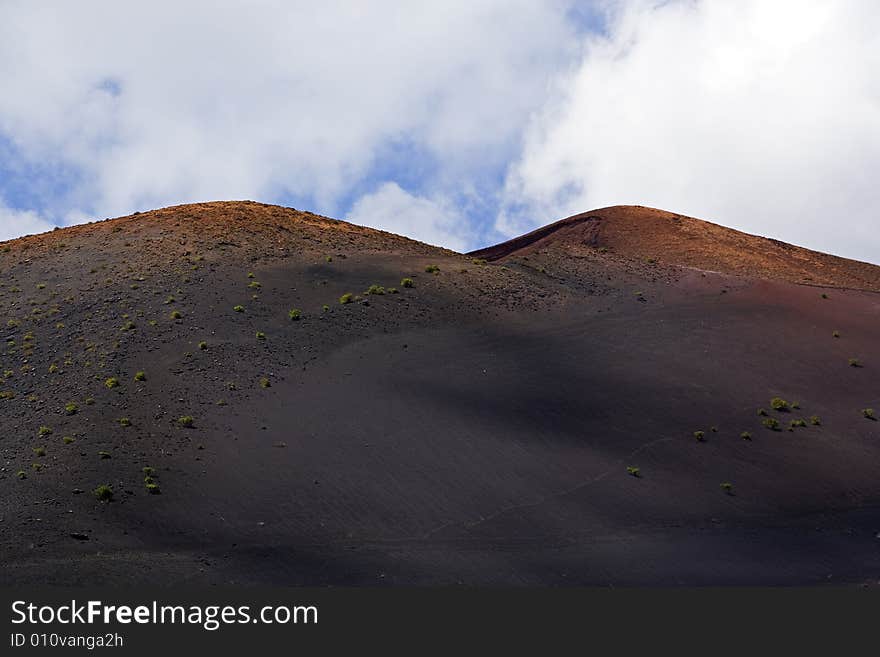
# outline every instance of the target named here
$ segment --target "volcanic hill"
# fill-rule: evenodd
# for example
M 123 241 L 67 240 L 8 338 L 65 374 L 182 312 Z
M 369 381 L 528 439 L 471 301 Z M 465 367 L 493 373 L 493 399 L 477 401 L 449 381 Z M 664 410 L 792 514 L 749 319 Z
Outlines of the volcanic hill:
M 779 241 L 747 234 L 694 218 L 642 206 L 614 206 L 572 216 L 501 244 L 476 251 L 472 255 L 495 261 L 500 259 L 537 253 L 542 251 L 563 254 L 567 257 L 592 253 L 596 248 L 654 261 L 658 259 L 675 265 L 741 276 L 757 277 L 799 283 L 880 291 L 880 267 L 809 250 Z
M 880 267 L 829 256 L 662 211 L 625 205 L 578 215 L 468 256 L 305 212 L 250 202 L 218 202 L 178 206 L 0 243 L 0 308 L 5 340 L 0 357 L 0 584 L 266 583 L 292 585 L 530 585 L 875 584 L 880 576 L 880 426 L 869 409 L 880 408 Z

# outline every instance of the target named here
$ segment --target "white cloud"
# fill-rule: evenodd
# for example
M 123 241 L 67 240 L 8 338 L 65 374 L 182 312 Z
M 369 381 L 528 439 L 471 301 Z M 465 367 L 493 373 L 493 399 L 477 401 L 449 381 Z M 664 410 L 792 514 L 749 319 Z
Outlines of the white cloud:
M 0 241 L 4 241 L 25 235 L 41 233 L 51 230 L 56 226 L 33 211 L 21 211 L 10 208 L 0 201 Z
M 581 65 L 558 79 L 554 92 L 527 131 L 522 156 L 510 170 L 505 189 L 505 207 L 496 227 L 509 236 L 569 214 L 611 204 L 630 203 L 661 207 L 827 251 L 880 262 L 880 234 L 877 230 L 877 173 L 880 167 L 880 5 L 872 0 L 835 2 L 804 0 L 680 1 L 660 3 L 635 1 L 610 4 L 608 38 L 592 37 L 585 40 Z
M 486 230 L 473 216 L 494 215 L 499 193 L 502 207 L 496 227 L 506 236 L 596 206 L 623 203 L 654 205 L 825 250 L 880 262 L 880 239 L 875 230 L 876 172 L 880 166 L 880 5 L 872 0 L 741 0 L 599 0 L 607 10 L 607 37 L 576 35 L 566 0 L 452 0 L 442 3 L 245 0 L 133 3 L 0 0 L 0 172 L 16 171 L 15 182 L 0 180 L 7 206 L 0 229 L 7 236 L 94 217 L 103 218 L 175 203 L 225 198 L 294 199 L 321 213 L 341 215 L 360 191 L 394 180 L 355 204 L 352 219 L 370 210 L 378 225 L 457 248 L 472 248 Z M 405 223 L 378 207 L 407 207 L 418 208 Z M 23 171 L 48 175 L 30 184 Z M 500 193 L 498 177 L 511 165 Z
M 446 199 L 430 199 L 414 196 L 402 189 L 395 182 L 387 182 L 379 187 L 374 193 L 363 196 L 355 204 L 347 218 L 350 222 L 392 232 L 434 245 L 441 245 L 454 250 L 463 251 L 470 245 L 468 223 L 458 209 Z
M 389 143 L 405 143 L 440 163 L 441 170 L 425 186 L 454 187 L 480 167 L 503 166 L 516 150 L 521 130 L 572 43 L 562 1 L 452 0 L 443 3 L 375 2 L 240 1 L 123 3 L 94 0 L 73 3 L 6 0 L 0 4 L 0 133 L 12 140 L 19 159 L 75 173 L 70 189 L 46 202 L 48 212 L 59 217 L 83 214 L 105 217 L 186 201 L 234 198 L 276 199 L 290 196 L 311 199 L 318 211 L 337 213 L 341 202 L 362 186 Z

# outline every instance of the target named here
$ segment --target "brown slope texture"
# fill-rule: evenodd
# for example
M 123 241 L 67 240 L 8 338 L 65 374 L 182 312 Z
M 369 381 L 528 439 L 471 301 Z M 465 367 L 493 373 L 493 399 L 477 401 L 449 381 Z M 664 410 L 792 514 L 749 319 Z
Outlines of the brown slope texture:
M 561 249 L 572 255 L 598 249 L 606 250 L 620 256 L 743 276 L 825 286 L 880 291 L 880 267 L 873 265 L 813 251 L 776 240 L 754 236 L 701 220 L 661 210 L 640 206 L 614 206 L 572 216 L 501 244 L 474 252 L 473 256 L 493 260 L 532 254 L 550 249 Z
M 623 254 L 621 249 L 535 250 L 494 263 L 303 212 L 250 202 L 183 205 L 0 244 L 0 584 L 172 584 L 176 583 L 394 586 L 468 584 L 511 585 L 642 585 L 869 584 L 880 582 L 880 479 L 880 425 L 866 409 L 880 409 L 879 294 L 855 290 L 833 290 L 691 269 Z M 786 398 L 788 408 L 773 410 L 773 397 Z

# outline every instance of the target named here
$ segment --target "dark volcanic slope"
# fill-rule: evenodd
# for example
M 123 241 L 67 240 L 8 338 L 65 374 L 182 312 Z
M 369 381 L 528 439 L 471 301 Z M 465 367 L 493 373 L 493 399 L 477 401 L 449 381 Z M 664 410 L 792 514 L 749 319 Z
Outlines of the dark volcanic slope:
M 0 359 L 0 583 L 179 582 L 306 584 L 801 584 L 879 580 L 880 423 L 865 418 L 863 408 L 880 408 L 879 294 L 846 289 L 831 290 L 678 267 L 671 247 L 648 256 L 619 240 L 603 250 L 555 236 L 491 264 L 384 233 L 288 209 L 254 203 L 211 203 L 176 207 L 0 244 L 0 306 L 6 339 Z M 877 270 L 866 265 L 830 278 L 820 259 L 796 265 L 827 286 L 869 287 Z M 769 410 L 775 395 L 800 404 L 786 413 Z M 92 493 L 102 483 L 112 487 L 113 501 L 101 503 Z M 782 431 L 765 429 L 759 407 L 780 423 Z M 152 495 L 144 484 L 145 466 L 161 492 Z M 371 285 L 384 286 L 385 294 L 365 294 Z
M 505 257 L 526 255 L 549 249 L 575 254 L 602 248 L 627 257 L 657 260 L 661 262 L 742 276 L 751 276 L 800 283 L 880 291 L 880 267 L 813 251 L 775 240 L 750 235 L 694 218 L 642 206 L 614 206 L 572 216 L 501 244 L 474 252 L 474 256 L 494 261 Z

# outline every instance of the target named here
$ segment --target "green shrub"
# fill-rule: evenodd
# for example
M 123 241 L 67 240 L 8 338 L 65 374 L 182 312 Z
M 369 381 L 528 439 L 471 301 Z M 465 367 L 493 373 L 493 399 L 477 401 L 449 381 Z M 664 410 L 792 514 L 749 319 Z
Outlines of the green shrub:
M 135 381 L 142 382 L 146 380 L 146 373 L 143 371 L 139 371 L 135 373 L 134 379 Z
M 812 415 L 810 419 L 810 424 L 814 426 L 821 426 L 822 423 L 820 417 L 816 415 Z
M 330 310 L 330 306 L 326 304 L 325 303 L 322 307 L 322 311 L 324 312 L 328 312 Z
M 353 296 L 352 293 L 344 293 L 339 299 L 339 303 L 343 305 L 348 304 L 353 300 Z
M 402 278 L 400 285 L 404 288 L 412 288 L 414 287 L 414 283 L 412 278 Z
M 640 468 L 633 466 L 628 466 L 626 469 L 627 473 L 632 476 L 638 478 L 640 477 Z
M 789 406 L 787 401 L 779 397 L 774 397 L 771 401 L 771 406 L 774 410 L 779 411 L 784 411 L 788 410 Z
M 762 424 L 767 428 L 771 430 L 779 430 L 781 424 L 774 418 L 766 418 Z
M 849 358 L 848 363 L 851 367 L 855 367 L 856 368 L 861 367 L 861 364 L 859 360 L 855 358 Z
M 240 305 L 236 305 L 233 309 L 235 313 L 243 313 L 245 310 L 244 306 Z
M 720 484 L 720 488 L 721 488 L 723 492 L 729 495 L 732 495 L 733 491 L 733 485 L 728 482 L 724 482 Z
M 71 402 L 65 405 L 65 411 L 67 415 L 73 415 L 77 413 L 78 409 L 77 404 Z
M 834 332 L 833 330 L 832 336 L 835 338 L 840 338 L 841 336 L 840 332 L 836 330 Z
M 424 271 L 427 273 L 438 273 L 440 270 L 439 266 L 435 265 L 431 264 L 433 265 L 428 265 L 426 266 Z
M 122 331 L 130 331 L 136 328 L 136 326 L 134 322 L 130 321 L 127 321 L 121 328 Z
M 98 454 L 99 458 L 103 460 L 109 459 L 111 458 L 111 454 L 109 452 L 105 451 L 99 451 Z
M 259 383 L 262 388 L 269 388 L 271 387 L 271 383 L 269 379 L 264 377 L 262 378 L 261 378 Z
M 50 427 L 46 426 L 41 426 L 38 430 L 38 436 L 43 437 L 50 435 L 54 432 L 53 431 Z
M 800 428 L 808 426 L 806 420 L 802 419 L 793 419 L 795 420 L 791 420 L 790 425 L 791 428 Z
M 257 332 L 256 334 L 256 338 L 259 340 L 265 340 L 266 338 L 266 334 L 263 332 Z
M 63 443 L 69 445 L 76 441 L 73 437 L 69 436 L 64 436 L 62 439 Z
M 201 350 L 207 350 L 208 348 L 208 343 L 205 341 L 200 341 L 198 344 L 198 348 Z
M 108 389 L 112 389 L 117 387 L 119 386 L 119 382 L 117 378 L 115 377 L 111 377 L 105 380 L 105 385 Z
M 750 440 L 752 439 L 752 435 L 749 431 L 745 431 L 740 434 L 741 438 L 745 440 Z
M 697 441 L 702 442 L 705 440 L 705 432 L 701 430 L 697 431 L 696 431 L 692 434 Z
M 35 456 L 41 458 L 45 456 L 46 455 L 46 451 L 44 447 L 37 447 L 33 449 L 33 452 Z
M 153 482 L 148 482 L 150 483 L 145 483 L 145 487 L 149 494 L 160 494 L 160 490 L 159 485 Z
M 293 309 L 289 310 L 288 315 L 289 319 L 293 321 L 296 321 L 300 319 L 302 314 L 300 309 Z
M 799 402 L 796 401 L 791 403 L 791 408 L 797 410 L 801 409 L 800 408 L 800 406 Z
M 142 471 L 145 476 L 152 476 L 155 472 L 154 468 L 150 466 L 146 466 L 142 468 Z
M 763 416 L 765 417 L 768 415 L 766 410 L 762 408 L 757 409 L 757 413 L 759 416 Z
M 19 479 L 26 479 L 27 475 L 25 471 L 21 470 L 19 470 L 16 475 Z
M 170 313 L 170 319 L 174 320 L 178 320 L 182 318 L 182 314 L 179 311 L 175 310 Z
M 865 418 L 872 420 L 876 420 L 875 411 L 871 408 L 867 408 L 862 410 L 862 413 Z
M 387 289 L 388 294 L 399 294 L 399 290 L 398 289 L 394 287 L 391 287 Z
M 183 427 L 190 428 L 194 426 L 194 418 L 191 416 L 183 416 L 178 419 L 178 424 Z
M 258 281 L 254 280 L 249 283 L 248 287 L 252 289 L 257 289 L 261 288 L 261 284 Z
M 94 489 L 93 493 L 98 500 L 104 502 L 108 502 L 112 500 L 113 496 L 113 490 L 109 484 L 102 484 Z
M 118 420 L 119 424 L 123 427 L 129 427 L 133 424 L 132 423 L 130 419 L 126 417 L 123 417 Z
M 377 284 L 373 284 L 366 290 L 365 294 L 370 295 L 385 295 L 385 288 Z

